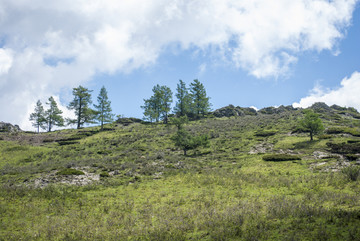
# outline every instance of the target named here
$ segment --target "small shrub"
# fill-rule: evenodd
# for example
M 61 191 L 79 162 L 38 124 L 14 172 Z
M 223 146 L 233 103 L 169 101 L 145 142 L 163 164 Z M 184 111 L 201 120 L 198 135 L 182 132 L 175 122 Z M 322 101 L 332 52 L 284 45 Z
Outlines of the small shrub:
M 57 172 L 56 175 L 85 175 L 85 173 L 83 171 L 70 168 L 65 168 L 67 169 L 64 169 L 60 171 Z
M 355 161 L 360 157 L 354 154 L 347 154 L 345 155 L 346 159 L 348 159 L 350 161 Z
M 259 130 L 261 131 L 257 131 L 255 134 L 255 136 L 261 137 L 265 137 L 272 136 L 276 134 L 276 131 L 272 130 Z
M 109 173 L 105 171 L 103 172 L 101 172 L 100 175 L 101 178 L 105 178 L 110 177 Z
M 360 142 L 350 143 L 340 143 L 338 144 L 329 142 L 329 143 L 325 144 L 331 149 L 331 152 L 341 154 L 353 154 L 360 153 Z
M 56 141 L 58 142 L 60 146 L 66 145 L 70 145 L 80 143 L 76 141 Z
M 325 139 L 330 139 L 333 137 L 331 135 L 327 134 L 321 134 L 323 135 L 319 135 L 318 138 L 322 140 Z
M 350 180 L 352 181 L 356 181 L 360 176 L 360 167 L 358 166 L 348 166 L 350 167 L 346 167 L 342 169 L 342 173 Z
M 326 130 L 326 133 L 329 134 L 349 134 L 353 136 L 360 136 L 360 131 L 354 128 L 346 127 L 336 126 L 338 127 L 332 127 Z
M 359 143 L 360 141 L 360 140 L 349 140 L 346 142 L 350 144 L 351 143 Z
M 297 160 L 301 160 L 301 158 L 299 156 L 287 154 L 271 154 L 263 156 L 263 160 L 266 161 L 276 161 L 274 162 L 281 161 L 288 161 Z

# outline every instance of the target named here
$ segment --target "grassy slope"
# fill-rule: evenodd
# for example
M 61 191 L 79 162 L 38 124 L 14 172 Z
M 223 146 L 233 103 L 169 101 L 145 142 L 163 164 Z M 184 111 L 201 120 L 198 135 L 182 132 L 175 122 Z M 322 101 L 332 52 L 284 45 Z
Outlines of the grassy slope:
M 232 240 L 355 240 L 360 238 L 360 191 L 359 180 L 351 181 L 340 172 L 323 171 L 340 165 L 339 157 L 332 155 L 317 160 L 313 155 L 314 151 L 328 152 L 327 142 L 339 143 L 360 138 L 348 135 L 331 135 L 310 143 L 306 134 L 289 135 L 295 128 L 300 112 L 291 112 L 278 115 L 247 116 L 236 118 L 206 119 L 190 123 L 185 127 L 195 133 L 208 133 L 211 138 L 211 147 L 191 152 L 185 158 L 180 150 L 176 149 L 170 139 L 175 132 L 174 126 L 134 124 L 127 126 L 109 125 L 110 131 L 96 132 L 96 127 L 79 130 L 66 130 L 38 135 L 25 133 L 11 136 L 0 133 L 0 171 L 1 175 L 0 208 L 0 240 L 34 240 L 77 240 L 81 239 L 96 240 L 143 240 Z M 69 167 L 81 169 L 96 174 L 107 172 L 117 174 L 85 186 L 63 185 L 56 183 L 57 179 L 42 188 L 34 188 L 34 180 L 43 178 L 53 172 Z M 266 162 L 262 160 L 263 154 L 248 154 L 261 146 L 271 153 L 291 153 L 300 155 L 303 160 L 283 162 Z M 359 129 L 359 120 L 339 115 L 329 118 L 324 114 L 324 121 L 327 127 L 336 126 L 345 126 L 355 131 Z M 276 131 L 275 136 L 259 137 L 254 134 L 266 131 Z M 77 143 L 69 145 L 60 145 L 52 140 L 65 140 Z M 35 143 L 34 138 L 42 139 Z

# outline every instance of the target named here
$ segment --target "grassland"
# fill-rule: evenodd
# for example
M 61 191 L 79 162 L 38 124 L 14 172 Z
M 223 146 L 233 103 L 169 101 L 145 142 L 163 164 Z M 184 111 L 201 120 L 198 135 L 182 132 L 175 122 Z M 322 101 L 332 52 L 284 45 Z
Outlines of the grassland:
M 195 134 L 209 134 L 211 146 L 190 151 L 186 157 L 181 150 L 176 149 L 170 138 L 177 131 L 173 125 L 135 123 L 130 125 L 110 124 L 100 133 L 98 126 L 77 130 L 64 130 L 48 133 L 0 133 L 0 240 L 360 240 L 360 177 L 352 179 L 346 168 L 356 171 L 358 160 L 357 144 L 360 139 L 359 135 L 360 120 L 342 111 L 334 111 L 330 114 L 322 113 L 323 122 L 329 131 L 310 142 L 308 135 L 297 130 L 297 122 L 302 115 L 300 111 L 288 111 L 278 114 L 221 118 L 209 118 L 191 122 L 184 127 Z M 285 154 L 300 157 L 285 161 L 264 161 L 262 157 L 272 154 Z M 336 153 L 328 143 L 336 144 L 355 143 L 355 149 L 344 149 L 346 153 Z M 83 171 L 84 175 L 70 175 L 73 170 Z

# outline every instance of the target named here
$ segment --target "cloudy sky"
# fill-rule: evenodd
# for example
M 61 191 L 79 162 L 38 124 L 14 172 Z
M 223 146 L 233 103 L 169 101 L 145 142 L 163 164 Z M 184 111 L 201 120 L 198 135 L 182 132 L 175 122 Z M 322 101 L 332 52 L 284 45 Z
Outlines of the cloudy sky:
M 67 116 L 72 114 L 65 108 L 71 99 L 72 88 L 82 85 L 92 90 L 94 102 L 103 84 L 107 88 L 114 113 L 141 118 L 143 99 L 151 96 L 151 89 L 155 84 L 167 85 L 174 91 L 180 78 L 188 84 L 194 79 L 199 79 L 205 85 L 214 109 L 230 104 L 242 106 L 254 106 L 258 108 L 282 105 L 308 106 L 317 101 L 354 107 L 360 110 L 360 5 L 357 0 L 185 0 L 67 0 L 58 1 L 38 0 L 0 0 L 0 121 L 10 122 L 28 130 L 34 129 L 28 119 L 38 98 L 44 103 L 50 96 L 54 96 Z

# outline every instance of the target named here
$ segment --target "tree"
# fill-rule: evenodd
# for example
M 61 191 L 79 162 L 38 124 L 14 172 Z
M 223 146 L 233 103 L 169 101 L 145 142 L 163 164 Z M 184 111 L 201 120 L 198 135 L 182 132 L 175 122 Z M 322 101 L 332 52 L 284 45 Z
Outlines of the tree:
M 62 116 L 60 115 L 63 113 L 58 107 L 56 102 L 52 96 L 48 99 L 50 101 L 45 104 L 49 105 L 49 109 L 46 110 L 45 115 L 46 123 L 48 131 L 49 132 L 51 131 L 54 126 L 64 126 L 64 120 Z
M 158 104 L 155 98 L 153 96 L 148 99 L 144 99 L 144 105 L 140 107 L 144 109 L 144 119 L 148 120 L 151 122 L 156 121 L 157 123 L 159 119 L 159 115 Z
M 104 123 L 113 121 L 114 114 L 113 116 L 111 106 L 111 101 L 108 100 L 107 91 L 104 86 L 101 89 L 99 94 L 97 98 L 98 105 L 94 105 L 94 106 L 96 109 L 96 117 L 95 117 L 101 124 L 101 130 L 103 130 L 103 125 Z
M 93 123 L 94 115 L 94 111 L 88 106 L 92 103 L 91 98 L 91 94 L 89 93 L 93 91 L 86 88 L 85 88 L 80 85 L 78 88 L 73 88 L 73 94 L 74 98 L 70 103 L 68 107 L 68 109 L 74 110 L 77 118 L 75 119 L 71 119 L 70 118 L 69 123 L 73 124 L 77 124 L 77 129 L 81 128 L 85 123 Z
M 191 105 L 191 97 L 185 83 L 181 80 L 180 80 L 178 85 L 177 83 L 177 91 L 176 96 L 178 100 L 174 108 L 174 112 L 175 112 L 177 116 L 184 116 L 189 114 Z
M 144 106 L 140 107 L 144 109 L 144 115 L 145 119 L 149 119 L 152 122 L 154 119 L 157 123 L 160 119 L 163 119 L 164 123 L 168 123 L 168 113 L 170 112 L 171 108 L 170 108 L 172 101 L 172 92 L 170 88 L 166 86 L 155 85 L 152 90 L 154 94 L 148 99 L 144 99 Z
M 170 123 L 174 125 L 178 128 L 178 130 L 182 129 L 184 124 L 188 123 L 188 121 L 189 121 L 187 116 L 185 115 L 186 116 L 176 117 L 170 118 Z
M 190 95 L 192 100 L 192 104 L 191 106 L 192 112 L 196 118 L 200 117 L 200 115 L 204 116 L 206 113 L 210 111 L 210 106 L 212 105 L 208 102 L 210 98 L 206 96 L 206 91 L 203 84 L 196 79 L 190 84 Z
M 313 111 L 308 109 L 309 110 L 304 110 L 305 115 L 304 118 L 305 119 L 300 120 L 300 126 L 306 131 L 310 133 L 310 140 L 313 141 L 313 136 L 320 133 L 324 130 L 324 127 L 322 122 L 318 114 L 314 113 Z
M 175 146 L 180 148 L 184 151 L 184 155 L 187 155 L 187 151 L 190 150 L 195 149 L 201 146 L 205 147 L 209 145 L 209 140 L 207 135 L 194 136 L 186 130 L 184 128 L 180 128 L 172 138 L 171 138 L 174 142 Z
M 29 120 L 32 121 L 32 125 L 36 128 L 37 128 L 37 132 L 39 133 L 40 128 L 45 129 L 46 127 L 46 121 L 47 123 L 45 116 L 45 112 L 42 104 L 40 100 L 38 100 L 36 104 L 36 106 L 33 113 L 30 114 L 30 116 Z

